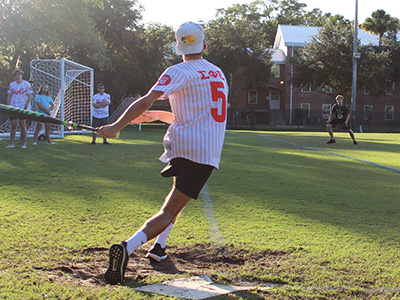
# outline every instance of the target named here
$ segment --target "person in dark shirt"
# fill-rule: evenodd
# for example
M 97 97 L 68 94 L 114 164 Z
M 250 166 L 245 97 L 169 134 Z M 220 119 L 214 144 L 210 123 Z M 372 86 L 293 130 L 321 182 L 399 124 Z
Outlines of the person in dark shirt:
M 350 135 L 353 141 L 353 144 L 356 145 L 358 144 L 355 139 L 354 133 L 350 127 L 349 127 L 348 123 L 350 119 L 350 111 L 347 106 L 343 105 L 344 97 L 341 95 L 337 95 L 335 99 L 337 103 L 333 105 L 328 119 L 326 128 L 330 136 L 330 140 L 326 143 L 329 144 L 336 143 L 333 133 L 333 128 L 338 125 L 342 125 L 343 130 L 346 130 Z

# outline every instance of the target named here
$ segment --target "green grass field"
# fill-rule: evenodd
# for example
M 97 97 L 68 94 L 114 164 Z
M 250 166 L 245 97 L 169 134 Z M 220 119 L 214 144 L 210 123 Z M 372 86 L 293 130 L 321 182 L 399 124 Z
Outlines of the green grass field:
M 356 134 L 358 146 L 353 145 L 347 133 L 335 133 L 337 144 L 327 145 L 328 133 L 229 131 L 226 137 L 220 170 L 213 173 L 208 185 L 224 247 L 243 261 L 232 271 L 213 268 L 201 270 L 219 283 L 252 283 L 260 288 L 274 282 L 273 289 L 243 292 L 215 298 L 223 299 L 400 299 L 400 136 L 396 134 Z M 150 277 L 134 276 L 136 256 L 130 260 L 129 284 L 125 286 L 106 286 L 99 271 L 107 267 L 107 249 L 111 245 L 129 237 L 149 216 L 157 211 L 171 186 L 171 180 L 162 178 L 158 173 L 164 165 L 157 160 L 162 152 L 162 139 L 165 129 L 144 129 L 139 133 L 136 128 L 126 128 L 112 146 L 90 145 L 90 135 L 70 135 L 51 146 L 41 141 L 36 147 L 28 145 L 28 149 L 5 149 L 8 141 L 0 141 L 0 299 L 170 299 L 162 296 L 134 291 L 131 287 L 194 275 L 190 271 L 170 273 L 154 271 Z M 200 198 L 189 203 L 169 237 L 170 256 L 173 260 L 181 249 L 197 257 L 201 264 L 202 244 L 208 251 L 216 242 Z

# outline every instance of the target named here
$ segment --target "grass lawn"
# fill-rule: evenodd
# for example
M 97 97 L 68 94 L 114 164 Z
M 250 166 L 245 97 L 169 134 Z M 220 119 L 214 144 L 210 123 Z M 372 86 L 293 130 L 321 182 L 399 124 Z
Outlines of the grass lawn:
M 251 283 L 259 287 L 275 284 L 272 289 L 235 293 L 217 299 L 395 299 L 400 296 L 400 185 L 400 136 L 396 134 L 355 133 L 359 145 L 353 145 L 347 133 L 335 132 L 337 144 L 327 145 L 328 133 L 293 132 L 229 131 L 226 137 L 220 170 L 213 173 L 207 185 L 224 245 L 217 243 L 210 231 L 209 217 L 200 198 L 189 203 L 169 237 L 169 256 L 178 268 L 177 272 L 161 272 L 142 261 L 143 252 L 138 252 L 129 262 L 128 284 L 124 286 L 105 285 L 102 276 L 107 266 L 107 255 L 110 245 L 128 238 L 149 216 L 157 211 L 171 186 L 171 180 L 162 178 L 159 174 L 164 165 L 158 159 L 162 152 L 162 139 L 165 129 L 143 128 L 140 133 L 133 127 L 124 129 L 119 140 L 111 140 L 112 146 L 90 145 L 91 135 L 69 135 L 52 146 L 40 141 L 36 147 L 28 145 L 28 149 L 5 149 L 8 141 L 0 141 L 0 299 L 168 299 L 166 297 L 135 292 L 131 287 L 160 282 L 164 280 L 208 273 L 216 282 L 234 284 Z M 181 253 L 195 258 L 183 267 Z M 200 269 L 201 262 L 214 257 L 216 262 Z M 147 273 L 139 272 L 137 265 L 143 266 Z M 223 257 L 216 249 L 223 247 Z

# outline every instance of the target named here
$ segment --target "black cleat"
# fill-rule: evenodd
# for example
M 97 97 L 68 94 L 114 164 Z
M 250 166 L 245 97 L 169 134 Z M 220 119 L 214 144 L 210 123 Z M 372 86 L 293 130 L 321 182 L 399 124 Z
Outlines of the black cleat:
M 97 142 L 93 141 L 89 144 L 91 145 L 95 145 L 96 143 Z
M 329 144 L 335 143 L 337 142 L 333 139 L 331 139 L 326 143 Z
M 153 246 L 147 254 L 146 253 L 146 258 L 149 258 L 153 259 L 158 262 L 167 258 L 167 255 L 165 251 L 166 247 L 164 248 L 163 249 L 159 243 L 157 243 L 153 245 Z
M 129 257 L 127 251 L 127 243 L 124 241 L 119 244 L 115 244 L 110 247 L 109 256 L 109 265 L 108 269 L 105 274 L 105 279 L 107 283 L 112 284 L 124 283 L 124 276 L 127 266 Z
M 103 144 L 106 145 L 110 145 L 112 144 L 107 141 L 103 141 Z
M 358 144 L 355 140 L 353 143 L 354 145 L 358 145 Z

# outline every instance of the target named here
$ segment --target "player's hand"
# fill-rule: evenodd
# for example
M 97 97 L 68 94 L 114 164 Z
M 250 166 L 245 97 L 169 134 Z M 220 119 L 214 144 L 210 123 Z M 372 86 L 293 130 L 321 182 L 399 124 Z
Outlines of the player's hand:
M 119 131 L 120 131 L 118 127 L 114 124 L 110 124 L 99 127 L 99 128 L 97 132 L 98 135 L 103 137 L 106 138 L 112 138 L 116 137 Z

